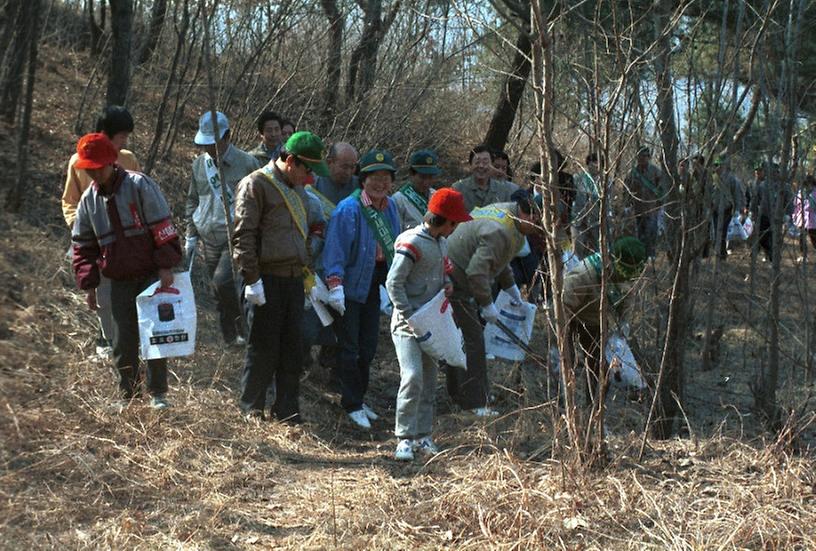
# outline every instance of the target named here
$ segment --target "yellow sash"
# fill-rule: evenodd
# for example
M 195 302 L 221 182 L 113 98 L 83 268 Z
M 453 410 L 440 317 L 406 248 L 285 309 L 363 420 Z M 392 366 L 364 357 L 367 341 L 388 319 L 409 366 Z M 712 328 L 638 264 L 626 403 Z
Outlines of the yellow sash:
M 307 239 L 308 231 L 307 212 L 303 202 L 296 192 L 287 186 L 279 183 L 275 177 L 273 169 L 265 167 L 260 171 L 280 193 L 299 231 L 305 240 Z
M 483 207 L 477 207 L 471 212 L 471 216 L 475 219 L 488 219 L 497 222 L 506 228 L 512 235 L 514 247 L 514 256 L 520 252 L 524 244 L 524 236 L 520 233 L 516 227 L 515 222 L 511 213 L 494 205 L 488 205 Z
M 304 188 L 318 197 L 321 202 L 325 218 L 328 220 L 336 207 L 336 206 L 330 199 L 320 192 L 312 185 L 308 185 Z

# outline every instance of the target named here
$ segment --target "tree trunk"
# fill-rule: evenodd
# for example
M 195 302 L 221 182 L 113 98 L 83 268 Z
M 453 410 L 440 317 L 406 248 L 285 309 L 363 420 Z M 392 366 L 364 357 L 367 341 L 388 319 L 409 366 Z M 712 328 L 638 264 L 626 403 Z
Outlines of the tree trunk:
M 345 18 L 338 8 L 336 0 L 322 0 L 321 3 L 325 14 L 328 20 L 330 29 L 330 41 L 327 56 L 327 80 L 324 95 L 322 122 L 324 128 L 330 128 L 337 109 L 341 76 L 343 33 Z
M 176 47 L 161 102 L 158 109 L 153 138 L 149 147 L 146 161 L 144 171 L 149 174 L 152 170 L 158 155 L 158 151 L 162 135 L 164 131 L 165 113 L 169 105 L 170 94 L 174 83 L 179 62 L 182 52 L 183 52 L 189 26 L 190 15 L 189 10 L 189 0 L 184 0 L 181 24 L 177 32 L 177 36 Z M 174 21 L 176 16 L 178 14 L 174 14 Z M 175 8 L 178 9 L 178 3 Z
M 7 209 L 12 212 L 19 212 L 22 203 L 23 191 L 29 181 L 27 177 L 28 167 L 29 139 L 31 116 L 33 105 L 33 96 L 37 59 L 38 40 L 40 27 L 39 21 L 40 15 L 40 0 L 28 0 L 23 10 L 28 14 L 25 23 L 25 40 L 21 45 L 23 50 L 27 50 L 28 63 L 26 74 L 26 89 L 21 122 L 18 135 L 17 154 L 17 170 L 15 186 L 10 190 L 6 200 Z
M 507 75 L 499 97 L 498 103 L 494 111 L 484 142 L 495 150 L 504 150 L 508 137 L 513 126 L 516 115 L 531 68 L 530 56 L 531 52 L 531 42 L 527 30 L 521 30 L 515 46 L 516 52 L 511 70 Z
M 27 50 L 27 24 L 31 15 L 29 2 L 21 2 L 17 8 L 13 27 L 14 33 L 4 56 L 4 63 L 5 69 L 0 87 L 0 115 L 8 124 L 13 124 L 15 119 L 22 89 L 24 68 Z
M 130 85 L 131 65 L 132 28 L 133 20 L 133 0 L 109 0 L 111 11 L 111 23 L 113 39 L 111 51 L 111 57 L 106 98 L 107 105 L 126 105 Z
M 152 54 L 159 42 L 164 24 L 167 10 L 167 0 L 154 0 L 151 10 L 151 15 L 149 25 L 149 29 L 147 38 L 141 48 L 139 56 L 139 64 L 146 63 L 150 58 Z
M 102 44 L 102 40 L 106 23 L 106 4 L 105 0 L 100 0 L 100 19 L 98 24 L 95 15 L 95 5 L 94 0 L 87 0 L 86 5 L 89 26 L 90 42 L 91 56 L 96 57 L 101 52 Z
M 377 57 L 380 46 L 400 7 L 400 0 L 396 1 L 387 16 L 383 19 L 382 14 L 382 0 L 365 0 L 365 5 L 361 0 L 360 5 L 364 13 L 364 23 L 362 35 L 359 43 L 351 54 L 346 92 L 346 98 L 350 101 L 362 101 L 373 86 L 377 72 Z

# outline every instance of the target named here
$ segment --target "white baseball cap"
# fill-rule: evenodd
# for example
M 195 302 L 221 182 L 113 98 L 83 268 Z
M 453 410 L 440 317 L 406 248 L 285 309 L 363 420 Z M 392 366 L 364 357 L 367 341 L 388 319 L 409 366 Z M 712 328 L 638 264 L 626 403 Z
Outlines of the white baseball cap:
M 195 145 L 212 145 L 216 143 L 211 111 L 207 111 L 199 118 L 199 129 L 194 139 Z M 219 139 L 223 138 L 229 128 L 228 118 L 220 111 L 216 112 L 218 129 L 221 135 Z

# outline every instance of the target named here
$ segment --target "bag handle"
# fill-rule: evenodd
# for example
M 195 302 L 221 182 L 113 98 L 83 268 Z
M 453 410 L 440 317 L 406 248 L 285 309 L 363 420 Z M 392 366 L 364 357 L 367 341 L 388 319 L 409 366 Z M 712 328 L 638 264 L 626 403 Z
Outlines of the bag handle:
M 172 287 L 158 287 L 151 296 L 154 296 L 161 293 L 180 295 L 180 290 L 176 288 Z

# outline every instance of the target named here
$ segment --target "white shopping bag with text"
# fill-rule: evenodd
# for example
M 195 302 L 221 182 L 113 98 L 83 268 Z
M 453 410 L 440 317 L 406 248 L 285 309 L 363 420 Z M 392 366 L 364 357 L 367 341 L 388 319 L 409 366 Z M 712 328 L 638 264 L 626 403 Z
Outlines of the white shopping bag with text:
M 517 305 L 513 305 L 513 300 L 508 293 L 502 290 L 497 297 L 495 304 L 499 314 L 499 320 L 523 342 L 529 344 L 533 329 L 536 305 L 523 301 Z M 486 354 L 513 361 L 523 361 L 526 353 L 516 344 L 496 325 L 488 322 L 484 330 L 484 337 Z
M 453 320 L 452 308 L 442 289 L 433 299 L 432 299 L 417 310 L 406 322 L 415 334 L 420 347 L 426 354 L 449 365 L 466 369 L 466 359 L 464 351 L 464 342 L 462 333 Z
M 174 273 L 174 281 L 171 287 L 162 288 L 158 281 L 145 289 L 136 299 L 137 314 L 140 340 L 140 355 L 143 360 L 192 355 L 195 350 L 196 327 L 197 321 L 195 300 L 189 272 Z

